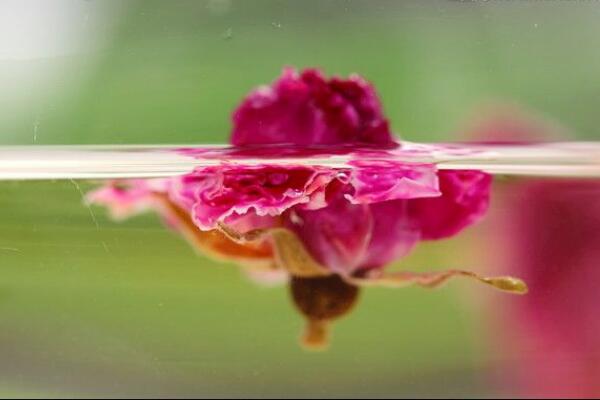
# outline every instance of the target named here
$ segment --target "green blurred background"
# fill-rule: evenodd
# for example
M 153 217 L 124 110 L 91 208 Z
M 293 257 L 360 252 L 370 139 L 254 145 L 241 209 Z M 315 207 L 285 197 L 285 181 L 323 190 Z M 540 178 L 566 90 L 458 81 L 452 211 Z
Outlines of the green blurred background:
M 542 112 L 572 129 L 579 138 L 597 139 L 597 100 L 600 95 L 600 4 L 594 2 L 498 1 L 483 2 L 315 1 L 34 1 L 0 0 L 0 144 L 219 143 L 227 141 L 231 110 L 252 87 L 272 81 L 284 66 L 320 66 L 329 74 L 361 73 L 377 86 L 394 129 L 407 139 L 418 141 L 451 140 L 485 104 L 511 103 Z M 0 183 L 0 396 L 250 396 L 473 396 L 499 393 L 487 376 L 500 363 L 509 362 L 501 349 L 485 348 L 475 306 L 486 288 L 470 289 L 469 283 L 457 282 L 437 292 L 417 290 L 367 290 L 356 312 L 337 325 L 331 351 L 320 354 L 305 353 L 295 344 L 303 321 L 294 312 L 284 288 L 262 288 L 246 280 L 232 265 L 215 263 L 194 253 L 184 241 L 164 228 L 156 217 L 149 215 L 118 224 L 107 219 L 102 209 L 85 209 L 80 199 L 91 183 L 66 182 Z M 403 265 L 415 269 L 463 265 L 474 262 L 479 235 L 475 227 L 458 239 L 421 247 Z

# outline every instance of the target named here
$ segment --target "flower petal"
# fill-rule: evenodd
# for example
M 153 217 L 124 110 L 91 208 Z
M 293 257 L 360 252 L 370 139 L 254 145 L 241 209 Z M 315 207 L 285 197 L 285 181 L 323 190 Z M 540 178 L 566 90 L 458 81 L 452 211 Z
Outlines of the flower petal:
M 105 206 L 109 211 L 111 217 L 116 220 L 122 220 L 148 211 L 154 208 L 156 199 L 152 195 L 155 190 L 165 190 L 167 184 L 165 180 L 143 180 L 129 180 L 125 182 L 112 181 L 101 187 L 88 193 L 85 199 L 86 203 L 91 204 Z
M 330 271 L 342 274 L 348 274 L 355 270 L 360 264 L 370 244 L 373 225 L 373 218 L 368 205 L 362 204 L 352 204 L 340 193 L 330 201 L 328 206 L 320 209 L 314 210 L 295 209 L 284 216 L 285 225 L 297 235 L 313 257 L 322 265 L 327 267 Z
M 188 211 L 171 201 L 166 192 L 163 182 L 154 182 L 147 180 L 132 180 L 118 186 L 110 184 L 90 193 L 87 198 L 90 203 L 107 206 L 115 219 L 122 219 L 146 211 L 154 210 L 165 220 L 167 224 L 181 234 L 196 249 L 217 259 L 235 261 L 244 265 L 249 265 L 266 269 L 272 269 L 273 261 L 273 253 L 269 244 L 259 242 L 242 245 L 231 240 L 219 230 L 200 231 L 194 223 Z
M 408 213 L 408 205 L 412 200 L 394 200 L 372 204 L 369 207 L 373 220 L 370 243 L 360 264 L 361 269 L 371 269 L 384 267 L 391 262 L 398 260 L 408 255 L 421 238 L 421 233 L 418 225 L 410 217 Z
M 184 197 L 186 203 L 191 204 L 192 216 L 198 227 L 204 230 L 214 229 L 218 222 L 234 223 L 239 218 L 251 212 L 261 217 L 281 215 L 285 210 L 296 205 L 322 201 L 324 194 L 320 193 L 325 190 L 328 182 L 335 178 L 335 171 L 301 166 L 276 166 L 263 165 L 259 166 L 224 166 L 199 169 L 185 178 L 188 182 L 194 180 L 195 189 L 190 191 L 187 182 L 180 185 L 181 190 L 174 198 Z
M 441 196 L 435 197 L 414 199 L 409 204 L 409 213 L 419 224 L 423 240 L 430 240 L 450 237 L 476 222 L 484 216 L 488 208 L 490 188 L 492 180 L 491 175 L 480 171 L 470 170 L 461 171 L 438 171 Z
M 354 204 L 368 204 L 391 200 L 431 197 L 437 197 L 441 196 L 435 166 L 430 164 L 410 164 L 392 161 L 363 161 L 358 160 L 351 162 L 353 168 L 350 172 L 349 182 L 354 189 L 353 193 L 346 196 Z
M 393 139 L 375 91 L 370 84 L 357 75 L 353 75 L 347 79 L 335 78 L 327 80 L 319 70 L 309 69 L 299 73 L 291 68 L 285 68 L 281 77 L 270 86 L 263 86 L 250 93 L 233 113 L 233 130 L 230 142 L 237 146 L 268 144 L 287 144 L 304 145 L 354 143 L 389 144 Z

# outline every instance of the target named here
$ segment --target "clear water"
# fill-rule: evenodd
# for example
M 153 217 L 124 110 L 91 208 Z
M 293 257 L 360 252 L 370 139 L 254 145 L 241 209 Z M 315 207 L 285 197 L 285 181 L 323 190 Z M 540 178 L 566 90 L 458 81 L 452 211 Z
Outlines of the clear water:
M 307 353 L 296 344 L 303 323 L 291 304 L 285 285 L 268 288 L 251 282 L 230 262 L 221 263 L 193 251 L 180 236 L 165 228 L 155 215 L 147 214 L 121 223 L 110 220 L 103 208 L 86 206 L 82 197 L 102 179 L 177 176 L 198 167 L 227 162 L 343 166 L 362 154 L 356 149 L 347 149 L 328 155 L 327 149 L 288 149 L 288 156 L 270 156 L 267 148 L 233 156 L 229 148 L 218 146 L 69 147 L 7 147 L 0 149 L 0 256 L 2 271 L 0 351 L 4 357 L 0 371 L 7 393 L 29 389 L 35 393 L 76 394 L 187 395 L 191 393 L 239 394 L 243 391 L 277 396 L 286 385 L 294 385 L 293 394 L 332 393 L 348 395 L 406 393 L 475 395 L 479 393 L 516 394 L 525 392 L 540 393 L 547 389 L 531 383 L 544 364 L 560 362 L 550 373 L 565 378 L 556 385 L 578 385 L 579 391 L 593 391 L 595 355 L 587 352 L 595 341 L 563 327 L 594 327 L 587 322 L 594 315 L 598 274 L 591 267 L 599 250 L 595 240 L 600 232 L 600 168 L 599 145 L 590 142 L 535 145 L 420 145 L 407 143 L 402 150 L 370 151 L 369 159 L 434 162 L 441 169 L 479 168 L 496 174 L 491 207 L 483 222 L 448 240 L 423 243 L 391 269 L 423 271 L 461 267 L 481 274 L 521 276 L 530 286 L 529 295 L 515 298 L 459 279 L 438 290 L 367 288 L 356 311 L 335 325 L 332 346 L 325 354 Z M 549 270 L 536 274 L 530 269 L 541 265 Z M 580 374 L 571 380 L 563 377 L 575 370 Z M 574 236 L 560 246 L 562 236 Z M 570 265 L 562 265 L 566 251 Z M 561 297 L 556 303 L 548 291 Z M 366 366 L 381 363 L 375 371 Z M 551 329 L 557 337 L 542 333 Z M 575 339 L 580 347 L 568 344 Z

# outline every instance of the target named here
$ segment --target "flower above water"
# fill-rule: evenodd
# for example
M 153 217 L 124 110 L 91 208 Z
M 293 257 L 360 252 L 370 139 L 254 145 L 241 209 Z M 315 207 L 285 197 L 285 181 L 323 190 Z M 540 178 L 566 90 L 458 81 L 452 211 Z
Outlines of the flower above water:
M 395 143 L 374 88 L 366 81 L 357 75 L 353 75 L 346 79 L 336 78 L 326 79 L 321 72 L 315 69 L 308 69 L 299 73 L 291 68 L 285 68 L 281 77 L 270 86 L 263 86 L 251 92 L 233 113 L 233 127 L 231 143 L 237 146 L 271 144 L 314 145 L 329 145 L 353 143 L 388 145 Z
M 383 270 L 391 262 L 406 256 L 419 241 L 441 239 L 453 236 L 483 217 L 488 207 L 491 176 L 479 171 L 437 171 L 434 164 L 412 164 L 367 158 L 351 161 L 348 167 L 227 163 L 213 167 L 202 167 L 182 177 L 142 181 L 126 181 L 100 189 L 90 195 L 90 202 L 106 205 L 118 218 L 149 208 L 159 212 L 168 224 L 176 229 L 198 248 L 220 258 L 234 260 L 247 268 L 251 275 L 272 278 L 287 274 L 294 303 L 309 321 L 304 343 L 312 348 L 326 343 L 328 322 L 344 314 L 352 308 L 358 296 L 358 286 L 377 285 L 398 287 L 415 284 L 426 287 L 438 286 L 454 276 L 467 276 L 506 291 L 522 293 L 527 289 L 521 281 L 511 278 L 486 278 L 467 271 L 455 270 L 427 273 L 387 273 Z M 402 145 L 394 140 L 373 87 L 360 77 L 326 79 L 318 70 L 307 70 L 300 73 L 288 68 L 272 86 L 258 88 L 249 94 L 233 114 L 232 144 L 240 147 L 271 145 L 365 145 L 383 149 Z

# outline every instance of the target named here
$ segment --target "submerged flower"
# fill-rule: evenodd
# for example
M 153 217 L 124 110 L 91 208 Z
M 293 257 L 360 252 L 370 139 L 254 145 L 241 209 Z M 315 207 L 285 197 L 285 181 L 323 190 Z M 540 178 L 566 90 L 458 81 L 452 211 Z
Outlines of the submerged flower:
M 145 181 L 121 182 L 118 187 L 110 186 L 91 194 L 90 201 L 108 206 L 118 216 L 145 208 L 156 209 L 167 222 L 200 249 L 222 258 L 235 260 L 248 268 L 254 276 L 289 275 L 293 300 L 309 322 L 303 343 L 313 347 L 325 344 L 328 321 L 341 316 L 351 309 L 358 296 L 358 286 L 377 285 L 398 287 L 413 284 L 434 288 L 454 276 L 467 276 L 506 291 L 523 292 L 527 289 L 521 281 L 511 278 L 484 278 L 470 272 L 455 270 L 427 273 L 385 273 L 384 266 L 406 255 L 420 241 L 450 237 L 482 218 L 488 207 L 491 176 L 479 171 L 438 171 L 433 164 L 412 164 L 367 158 L 352 161 L 344 168 L 297 165 L 249 165 L 225 163 L 219 166 L 199 168 L 183 177 Z M 272 86 L 259 88 L 248 95 L 233 114 L 232 144 L 245 147 L 270 144 L 313 145 L 367 145 L 371 148 L 387 148 L 400 145 L 393 138 L 373 87 L 358 76 L 327 79 L 317 70 L 296 71 L 288 68 Z
M 442 172 L 436 175 L 432 166 L 427 167 L 435 178 L 430 180 L 430 186 L 420 186 L 416 181 L 401 177 L 397 172 L 407 166 L 398 166 L 395 178 L 398 182 L 407 179 L 406 188 L 395 191 L 380 187 L 380 183 L 373 183 L 371 189 L 382 189 L 374 192 L 381 198 L 376 201 L 357 202 L 352 195 L 339 192 L 331 196 L 326 207 L 315 210 L 299 209 L 285 215 L 286 226 L 295 232 L 316 259 L 322 264 L 336 273 L 347 274 L 379 268 L 406 255 L 420 240 L 437 239 L 451 236 L 483 216 L 488 205 L 491 179 L 488 175 L 476 171 Z

